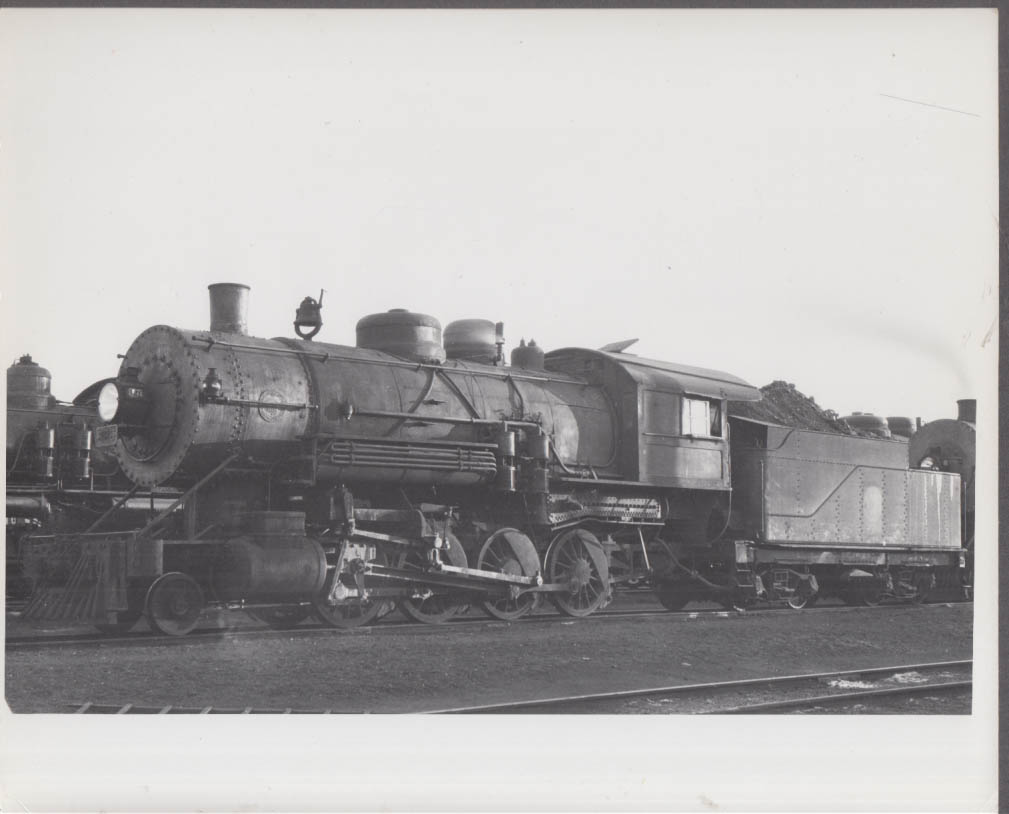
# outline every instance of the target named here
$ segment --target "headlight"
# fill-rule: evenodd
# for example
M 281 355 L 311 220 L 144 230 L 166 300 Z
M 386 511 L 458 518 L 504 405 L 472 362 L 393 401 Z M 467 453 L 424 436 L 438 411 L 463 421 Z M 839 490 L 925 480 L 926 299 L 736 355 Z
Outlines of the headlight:
M 114 382 L 108 382 L 101 389 L 98 396 L 97 411 L 100 420 L 107 423 L 114 420 L 118 411 L 120 399 L 118 385 Z
M 143 423 L 149 411 L 150 403 L 145 387 L 138 378 L 138 368 L 129 367 L 114 381 L 107 382 L 100 390 L 98 396 L 97 414 L 101 421 L 107 423 L 116 422 L 124 427 L 137 427 Z

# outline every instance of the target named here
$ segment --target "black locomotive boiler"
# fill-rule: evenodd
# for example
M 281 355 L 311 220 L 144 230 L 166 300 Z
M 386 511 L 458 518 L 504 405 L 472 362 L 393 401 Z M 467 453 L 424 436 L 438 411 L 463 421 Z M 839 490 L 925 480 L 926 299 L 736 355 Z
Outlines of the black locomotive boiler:
M 791 487 L 765 476 L 769 467 L 732 465 L 727 401 L 757 401 L 761 392 L 730 374 L 644 359 L 625 352 L 627 342 L 597 350 L 569 348 L 545 354 L 532 342 L 517 347 L 506 365 L 501 326 L 480 319 L 451 323 L 443 336 L 437 319 L 399 309 L 360 320 L 356 348 L 315 342 L 321 303 L 305 298 L 294 326 L 301 339 L 249 337 L 245 328 L 246 286 L 212 285 L 210 331 L 154 326 L 136 337 L 117 374 L 98 394 L 97 443 L 111 449 L 136 489 L 179 488 L 180 498 L 140 530 L 33 540 L 33 562 L 45 578 L 25 615 L 67 607 L 107 627 L 129 628 L 143 612 L 154 629 L 178 635 L 190 631 L 207 603 L 243 608 L 274 625 L 296 624 L 311 613 L 334 627 L 365 624 L 393 603 L 418 621 L 440 622 L 475 604 L 498 619 L 519 619 L 545 595 L 564 614 L 586 616 L 610 601 L 615 584 L 649 578 L 668 607 L 701 595 L 742 603 L 758 596 L 811 598 L 824 586 L 858 601 L 882 595 L 914 596 L 924 591 L 937 570 L 957 568 L 959 492 L 943 484 L 957 475 L 910 470 L 895 459 L 856 461 L 866 450 L 842 450 L 822 470 L 828 496 L 840 490 L 863 514 L 862 525 L 824 528 L 821 515 L 792 537 L 773 533 L 757 503 Z M 747 449 L 773 450 L 759 429 L 739 433 Z M 895 536 L 896 502 L 880 498 L 900 488 L 905 532 Z M 921 506 L 934 493 L 940 503 Z

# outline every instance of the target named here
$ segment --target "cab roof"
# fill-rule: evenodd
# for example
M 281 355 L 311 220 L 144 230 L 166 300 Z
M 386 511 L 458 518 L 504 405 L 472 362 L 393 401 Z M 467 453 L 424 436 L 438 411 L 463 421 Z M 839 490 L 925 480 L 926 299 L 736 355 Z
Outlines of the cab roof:
M 545 359 L 547 369 L 561 371 L 578 376 L 591 375 L 594 367 L 601 373 L 604 368 L 608 367 L 620 370 L 640 385 L 650 389 L 681 394 L 687 394 L 739 401 L 759 401 L 762 397 L 761 391 L 738 377 L 720 371 L 649 359 L 630 354 L 579 348 L 564 348 L 547 353 Z

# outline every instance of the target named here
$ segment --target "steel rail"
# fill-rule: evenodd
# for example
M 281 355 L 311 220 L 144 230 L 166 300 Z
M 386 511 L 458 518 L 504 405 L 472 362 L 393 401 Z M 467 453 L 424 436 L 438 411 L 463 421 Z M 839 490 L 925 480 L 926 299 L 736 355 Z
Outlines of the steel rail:
M 696 714 L 757 714 L 815 706 L 843 704 L 870 698 L 887 697 L 897 697 L 929 692 L 949 692 L 972 688 L 972 680 L 967 680 L 936 683 L 926 683 L 894 687 L 866 689 L 850 692 L 798 698 L 744 705 L 713 711 L 702 711 Z
M 415 621 L 398 619 L 379 621 L 370 625 L 353 628 L 336 628 L 311 623 L 280 629 L 263 626 L 236 628 L 199 628 L 184 636 L 166 636 L 144 631 L 113 636 L 91 633 L 65 635 L 59 634 L 5 638 L 5 646 L 8 651 L 80 646 L 85 647 L 112 645 L 178 645 L 217 642 L 234 637 L 262 638 L 304 636 L 389 634 L 406 631 L 418 635 L 431 634 L 481 625 L 492 628 L 508 627 L 515 624 L 567 624 L 625 619 L 663 617 L 679 621 L 700 619 L 737 618 L 779 614 L 857 612 L 866 613 L 885 612 L 894 606 L 838 606 L 819 606 L 798 611 L 788 607 L 770 607 L 740 611 L 719 609 L 669 611 L 665 609 L 624 609 L 602 610 L 585 617 L 574 618 L 555 612 L 534 613 L 511 621 L 492 619 L 482 615 L 473 617 L 459 616 L 438 624 L 420 624 Z M 968 602 L 943 602 L 933 606 L 972 604 Z
M 475 626 L 506 627 L 516 623 L 527 624 L 568 623 L 586 621 L 658 616 L 695 616 L 699 614 L 726 617 L 733 614 L 729 611 L 675 612 L 645 609 L 635 610 L 600 611 L 588 617 L 574 618 L 557 613 L 536 613 L 510 622 L 482 616 L 452 618 L 440 624 L 422 624 L 410 619 L 383 620 L 363 627 L 336 628 L 318 624 L 304 624 L 291 628 L 278 629 L 262 626 L 235 629 L 199 628 L 182 637 L 161 635 L 142 631 L 115 636 L 93 633 L 7 638 L 5 644 L 9 650 L 80 646 L 165 644 L 177 645 L 217 641 L 234 637 L 278 637 L 386 633 L 406 631 L 421 634 Z
M 914 671 L 960 669 L 973 665 L 972 660 L 961 660 L 836 671 L 680 685 L 536 699 L 428 711 L 426 714 L 505 714 L 529 711 L 553 711 L 560 708 L 656 696 L 687 696 L 733 690 L 765 689 L 835 678 L 877 676 Z M 764 708 L 771 709 L 779 705 L 798 705 L 815 700 L 808 696 L 801 699 L 771 702 Z M 756 711 L 761 705 L 729 707 L 732 712 Z M 839 693 L 822 697 L 831 698 L 843 695 Z M 717 714 L 722 710 L 709 710 L 708 714 Z M 926 683 L 908 686 L 927 687 Z M 843 693 L 850 697 L 860 693 Z M 956 682 L 957 687 L 962 686 L 963 682 Z
M 927 692 L 951 692 L 969 688 L 973 685 L 968 681 L 930 683 L 792 699 L 706 711 L 700 714 L 719 714 L 758 713 L 813 705 L 845 703 L 870 697 L 895 697 Z M 120 704 L 77 702 L 63 705 L 73 714 L 357 714 L 352 711 L 342 711 L 331 708 L 317 709 L 239 707 L 234 708 L 207 706 Z M 829 673 L 774 679 L 778 681 L 794 681 L 856 674 L 863 677 L 868 675 L 894 673 L 910 670 L 945 669 L 970 665 L 970 661 L 957 662 L 945 662 Z M 434 711 L 426 714 L 440 714 L 512 712 L 532 705 L 526 702 L 518 704 L 505 704 Z M 682 686 L 670 689 L 691 691 L 766 685 L 773 679 L 757 679 Z M 572 703 L 605 698 L 628 697 L 648 691 L 633 691 L 629 693 L 614 693 L 591 696 L 572 696 Z

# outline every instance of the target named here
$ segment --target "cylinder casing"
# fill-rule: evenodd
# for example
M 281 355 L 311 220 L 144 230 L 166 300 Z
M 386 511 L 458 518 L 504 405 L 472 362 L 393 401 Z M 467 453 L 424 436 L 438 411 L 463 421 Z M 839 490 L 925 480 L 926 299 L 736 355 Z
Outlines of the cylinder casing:
M 305 536 L 305 514 L 300 512 L 262 511 L 247 513 L 242 519 L 247 534 L 229 540 L 223 545 L 213 570 L 213 587 L 219 598 L 226 601 L 307 601 L 319 596 L 326 578 L 326 556 L 320 544 Z

